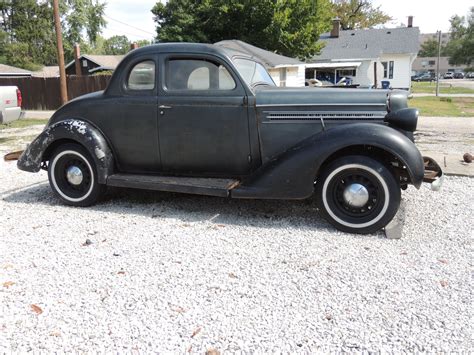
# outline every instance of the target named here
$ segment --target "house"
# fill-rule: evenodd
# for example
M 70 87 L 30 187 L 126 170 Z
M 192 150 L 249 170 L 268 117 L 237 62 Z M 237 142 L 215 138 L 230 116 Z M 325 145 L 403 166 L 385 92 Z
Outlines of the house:
M 123 55 L 79 55 L 78 57 L 81 69 L 81 75 L 91 75 L 98 72 L 103 71 L 113 71 L 124 57 Z M 66 75 L 76 75 L 75 60 L 73 60 L 67 64 L 65 69 L 66 71 Z
M 388 81 L 391 88 L 410 89 L 412 66 L 419 49 L 419 39 L 420 33 L 418 28 L 412 26 L 412 18 L 409 18 L 408 27 L 375 29 L 351 30 L 341 30 L 339 19 L 334 20 L 332 32 L 320 35 L 320 39 L 325 45 L 320 54 L 314 57 L 306 65 L 306 79 L 315 78 L 332 82 L 336 82 L 343 77 L 351 78 L 353 84 L 357 84 L 361 87 L 371 87 L 380 88 L 383 81 Z
M 7 77 L 31 77 L 32 75 L 33 74 L 29 71 L 11 66 L 3 64 L 0 64 L 0 77 L 6 78 Z
M 412 70 L 417 73 L 421 73 L 426 72 L 436 73 L 437 67 L 437 63 L 438 57 L 419 57 L 415 59 Z M 443 76 L 447 72 L 464 72 L 467 66 L 463 65 L 458 66 L 456 65 L 449 65 L 449 57 L 440 57 L 439 67 L 439 71 Z
M 244 53 L 253 57 L 263 64 L 266 68 L 276 84 L 279 86 L 305 86 L 305 64 L 297 59 L 284 56 L 260 48 L 239 40 L 223 40 L 214 44 L 220 46 Z

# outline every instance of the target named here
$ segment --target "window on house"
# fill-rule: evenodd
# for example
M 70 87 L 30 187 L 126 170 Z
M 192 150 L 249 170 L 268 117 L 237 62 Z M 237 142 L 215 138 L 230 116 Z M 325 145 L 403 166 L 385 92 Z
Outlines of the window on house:
M 381 62 L 381 65 L 382 63 L 384 69 L 383 72 L 383 77 L 384 79 L 388 78 L 388 62 Z
M 356 70 L 354 69 L 340 69 L 342 70 L 338 70 L 338 76 L 341 77 L 346 77 L 350 76 L 355 77 L 356 75 Z
M 205 90 L 231 90 L 236 87 L 236 83 L 227 69 L 222 65 L 203 59 L 173 59 L 168 62 L 166 82 L 166 85 L 169 90 L 190 90 L 194 91 Z
M 135 65 L 130 72 L 128 77 L 127 84 L 128 89 L 133 90 L 153 90 L 155 86 L 155 65 L 154 61 L 150 60 L 146 60 Z
M 389 64 L 389 79 L 393 79 L 394 71 L 394 61 L 390 61 Z
M 430 67 L 431 66 L 435 65 L 435 60 L 430 60 L 429 63 Z

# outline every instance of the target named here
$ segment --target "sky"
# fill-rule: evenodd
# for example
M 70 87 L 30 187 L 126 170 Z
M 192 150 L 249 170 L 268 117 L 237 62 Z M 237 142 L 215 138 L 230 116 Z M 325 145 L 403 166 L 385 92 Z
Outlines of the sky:
M 382 10 L 392 16 L 395 20 L 385 25 L 388 27 L 398 27 L 401 23 L 406 24 L 408 15 L 414 16 L 414 26 L 419 26 L 422 33 L 433 33 L 439 30 L 446 33 L 450 28 L 449 21 L 450 17 L 456 14 L 464 16 L 468 13 L 470 6 L 474 6 L 473 0 L 450 0 L 449 2 L 438 0 L 373 0 L 373 5 L 380 6 Z M 150 10 L 158 0 L 107 0 L 107 5 L 105 13 L 108 24 L 103 34 L 106 38 L 116 35 L 126 35 L 129 39 L 134 40 L 146 39 L 151 40 L 156 35 L 155 24 Z

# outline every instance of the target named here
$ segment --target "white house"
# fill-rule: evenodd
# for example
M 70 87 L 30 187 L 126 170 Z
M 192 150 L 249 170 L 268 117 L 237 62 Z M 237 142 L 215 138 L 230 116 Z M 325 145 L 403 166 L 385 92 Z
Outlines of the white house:
M 215 43 L 216 45 L 228 48 L 245 53 L 254 57 L 265 66 L 275 82 L 277 86 L 288 86 L 292 87 L 303 86 L 305 85 L 305 64 L 297 59 L 284 56 L 268 51 L 239 40 L 226 40 Z
M 320 54 L 306 64 L 306 79 L 315 78 L 336 81 L 343 76 L 352 78 L 353 84 L 357 84 L 361 87 L 373 87 L 380 88 L 383 81 L 388 81 L 391 88 L 410 89 L 412 66 L 419 49 L 419 28 L 411 26 L 412 18 L 408 27 L 385 29 L 341 30 L 339 20 L 334 20 L 332 32 L 321 35 L 320 39 L 325 45 Z

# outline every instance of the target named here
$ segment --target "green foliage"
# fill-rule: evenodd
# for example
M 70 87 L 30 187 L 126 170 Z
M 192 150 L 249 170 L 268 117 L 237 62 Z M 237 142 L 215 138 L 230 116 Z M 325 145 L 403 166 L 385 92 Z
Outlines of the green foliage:
M 170 0 L 165 4 L 158 2 L 152 9 L 157 25 L 157 39 L 161 42 L 190 42 L 213 43 L 223 40 L 238 39 L 268 50 L 275 51 L 283 55 L 299 57 L 303 59 L 317 54 L 321 46 L 317 42 L 320 34 L 329 29 L 331 16 L 331 6 L 329 0 L 207 0 L 200 1 L 186 0 Z
M 429 39 L 422 44 L 420 50 L 418 54 L 419 57 L 436 57 L 438 54 L 438 41 L 435 39 Z M 441 56 L 446 56 L 448 55 L 447 50 L 447 46 L 445 46 L 441 45 Z
M 138 47 L 142 47 L 147 46 L 153 44 L 153 42 L 148 40 L 137 40 L 139 41 L 134 41 L 137 43 Z
M 40 65 L 57 65 L 56 39 L 54 25 L 53 9 L 50 0 L 0 0 L 0 61 L 12 65 L 28 69 L 36 68 Z M 79 43 L 84 46 L 95 43 L 98 34 L 105 25 L 104 14 L 105 4 L 96 0 L 60 0 L 60 10 L 62 14 L 62 22 L 64 41 L 64 48 L 67 61 L 72 59 L 72 51 L 74 43 Z M 87 32 L 87 38 L 83 34 Z
M 451 39 L 447 46 L 446 51 L 450 57 L 449 62 L 452 65 L 471 65 L 474 61 L 474 7 L 471 6 L 470 13 L 467 17 L 453 16 L 451 19 L 451 26 L 450 37 Z
M 333 3 L 333 10 L 336 15 L 341 21 L 341 28 L 344 30 L 360 29 L 369 28 L 380 24 L 384 24 L 392 19 L 389 15 L 383 12 L 380 8 L 380 6 L 374 7 L 371 0 L 335 0 Z
M 115 35 L 104 41 L 103 50 L 105 55 L 123 55 L 127 53 L 129 51 L 130 47 L 130 43 L 127 37 L 122 35 L 122 36 Z

